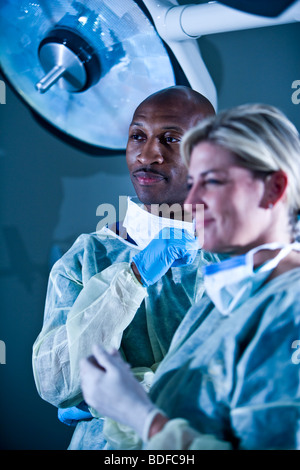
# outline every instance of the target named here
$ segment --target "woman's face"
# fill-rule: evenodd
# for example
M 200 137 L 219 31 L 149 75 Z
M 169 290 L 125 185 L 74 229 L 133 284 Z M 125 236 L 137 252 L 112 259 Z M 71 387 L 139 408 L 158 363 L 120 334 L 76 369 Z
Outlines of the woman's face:
M 196 229 L 199 239 L 203 241 L 203 248 L 208 251 L 230 253 L 244 253 L 253 247 L 268 242 L 270 229 L 270 217 L 267 210 L 263 208 L 261 203 L 265 190 L 265 184 L 263 179 L 255 177 L 252 172 L 245 168 L 238 166 L 238 159 L 233 153 L 209 142 L 200 142 L 192 151 L 188 177 L 190 190 L 185 203 L 192 205 L 194 217 L 196 213 L 196 204 L 203 204 L 204 218 L 196 216 Z

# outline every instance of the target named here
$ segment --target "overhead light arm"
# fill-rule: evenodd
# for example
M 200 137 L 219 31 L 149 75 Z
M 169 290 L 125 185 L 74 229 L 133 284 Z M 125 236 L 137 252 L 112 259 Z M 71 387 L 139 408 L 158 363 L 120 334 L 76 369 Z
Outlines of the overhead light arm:
M 206 96 L 217 111 L 217 96 L 215 86 L 202 58 L 196 39 L 203 35 L 282 24 L 300 21 L 300 0 L 296 2 L 277 18 L 268 18 L 242 12 L 216 2 L 210 2 L 206 4 L 192 5 L 179 5 L 177 0 L 143 0 L 154 22 L 157 31 L 161 38 L 168 44 L 181 66 L 192 88 Z
M 208 3 L 196 5 L 178 5 L 177 0 L 143 0 L 151 15 L 155 24 L 157 30 L 163 40 L 167 41 L 183 41 L 190 38 L 197 38 L 203 35 L 255 28 L 286 24 L 300 21 L 300 0 L 295 2 L 280 15 L 274 18 L 265 17 L 247 13 L 238 10 L 214 1 Z

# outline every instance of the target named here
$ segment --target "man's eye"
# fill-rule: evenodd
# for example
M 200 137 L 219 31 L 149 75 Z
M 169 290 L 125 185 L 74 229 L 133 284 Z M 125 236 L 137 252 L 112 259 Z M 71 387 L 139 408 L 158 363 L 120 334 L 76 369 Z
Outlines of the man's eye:
M 168 136 L 169 137 L 165 137 L 166 142 L 169 143 L 175 143 L 179 142 L 179 139 L 174 137 Z
M 180 142 L 180 138 L 176 137 L 168 136 L 166 136 L 165 135 L 160 138 L 160 142 L 164 144 L 171 144 Z
M 129 137 L 133 140 L 138 141 L 143 139 L 143 137 L 141 135 L 137 134 L 133 134 Z

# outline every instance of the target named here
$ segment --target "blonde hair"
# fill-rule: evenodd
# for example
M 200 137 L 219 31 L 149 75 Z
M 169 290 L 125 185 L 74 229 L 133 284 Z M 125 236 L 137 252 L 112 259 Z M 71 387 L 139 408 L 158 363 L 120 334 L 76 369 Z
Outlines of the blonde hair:
M 234 153 L 237 157 L 240 165 L 254 172 L 270 173 L 281 169 L 288 177 L 287 199 L 293 230 L 296 227 L 300 208 L 300 141 L 299 134 L 296 128 L 281 111 L 272 106 L 261 104 L 240 105 L 234 108 L 220 112 L 217 116 L 208 118 L 203 121 L 186 133 L 181 144 L 181 154 L 188 165 L 193 148 L 200 142 L 205 141 L 218 145 Z

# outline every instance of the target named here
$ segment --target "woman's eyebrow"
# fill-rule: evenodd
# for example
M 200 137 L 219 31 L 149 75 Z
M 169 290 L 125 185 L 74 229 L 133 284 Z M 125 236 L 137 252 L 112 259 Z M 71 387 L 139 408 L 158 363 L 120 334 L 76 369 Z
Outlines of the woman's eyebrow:
M 224 173 L 227 171 L 224 169 L 217 168 L 214 168 L 207 170 L 199 174 L 199 176 L 206 176 L 210 173 Z

